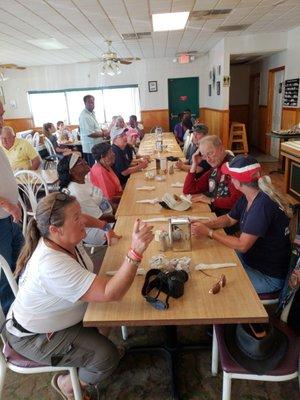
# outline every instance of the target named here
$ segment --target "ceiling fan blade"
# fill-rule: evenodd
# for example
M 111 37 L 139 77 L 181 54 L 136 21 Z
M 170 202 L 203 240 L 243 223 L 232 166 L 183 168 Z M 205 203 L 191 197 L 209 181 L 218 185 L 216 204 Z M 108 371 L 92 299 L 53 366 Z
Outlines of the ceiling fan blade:
M 22 70 L 27 68 L 25 67 L 21 67 L 15 64 L 0 64 L 0 68 L 11 69 L 18 69 Z
M 119 59 L 119 62 L 124 65 L 128 65 L 132 64 L 133 61 L 128 60 L 124 59 Z

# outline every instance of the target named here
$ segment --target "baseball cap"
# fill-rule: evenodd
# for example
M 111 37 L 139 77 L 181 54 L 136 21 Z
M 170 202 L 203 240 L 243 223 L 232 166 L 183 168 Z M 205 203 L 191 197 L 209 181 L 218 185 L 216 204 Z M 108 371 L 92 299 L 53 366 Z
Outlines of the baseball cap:
M 192 129 L 191 132 L 197 133 L 201 133 L 206 134 L 208 133 L 208 127 L 204 124 L 199 124 L 195 125 Z
M 111 141 L 112 141 L 119 136 L 128 131 L 128 128 L 113 128 L 110 133 L 110 135 Z
M 251 156 L 239 155 L 235 157 L 229 162 L 227 162 L 222 165 L 221 170 L 223 174 L 229 175 L 234 178 L 241 182 L 246 183 L 251 182 L 257 180 L 260 176 L 261 170 L 261 166 L 255 158 Z

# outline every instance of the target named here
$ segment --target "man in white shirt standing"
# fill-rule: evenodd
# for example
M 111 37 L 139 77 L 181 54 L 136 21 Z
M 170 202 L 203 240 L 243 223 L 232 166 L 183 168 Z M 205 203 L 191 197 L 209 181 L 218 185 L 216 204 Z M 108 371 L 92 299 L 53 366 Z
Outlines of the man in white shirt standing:
M 94 113 L 95 101 L 94 97 L 91 95 L 86 95 L 83 99 L 85 106 L 79 117 L 79 123 L 81 140 L 82 142 L 83 156 L 91 168 L 95 161 L 92 155 L 92 147 L 97 144 L 103 142 L 104 138 L 107 134 L 101 130 L 101 129 Z
M 1 147 L 0 150 L 0 168 L 1 172 L 0 177 L 0 255 L 3 256 L 9 265 L 13 272 L 23 243 L 23 237 L 21 227 L 17 223 L 21 218 L 21 211 L 18 202 L 18 188 L 11 168 L 8 160 Z M 2 271 L 0 282 L 0 299 L 2 309 L 5 315 L 14 299 L 14 296 L 11 290 L 8 282 L 3 272 Z M 3 126 L 3 119 L 4 109 L 2 104 L 0 101 L 0 134 Z

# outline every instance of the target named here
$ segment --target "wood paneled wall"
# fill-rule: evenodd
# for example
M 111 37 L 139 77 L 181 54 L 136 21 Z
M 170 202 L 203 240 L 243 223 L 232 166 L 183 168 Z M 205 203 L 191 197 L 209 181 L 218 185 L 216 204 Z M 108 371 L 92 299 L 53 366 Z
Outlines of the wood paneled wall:
M 282 129 L 289 129 L 300 122 L 300 108 L 291 108 L 283 107 L 282 110 L 282 120 L 281 125 Z
M 164 131 L 169 131 L 169 110 L 167 109 L 161 109 L 157 110 L 141 110 L 141 120 L 144 126 L 145 133 L 150 131 L 152 127 L 156 126 L 160 126 L 162 127 Z
M 223 142 L 226 148 L 228 144 L 229 134 L 229 110 L 222 110 L 206 108 L 200 108 L 200 115 L 199 120 L 207 125 L 209 130 L 209 134 L 214 134 L 219 136 Z
M 243 105 L 230 105 L 229 108 L 229 123 L 235 122 L 244 123 L 246 128 L 246 132 L 248 133 L 249 111 L 249 106 L 250 105 L 247 104 Z
M 16 132 L 32 129 L 34 128 L 33 119 L 31 118 L 19 118 L 17 119 L 5 119 L 4 121 L 4 125 L 11 126 L 14 130 Z

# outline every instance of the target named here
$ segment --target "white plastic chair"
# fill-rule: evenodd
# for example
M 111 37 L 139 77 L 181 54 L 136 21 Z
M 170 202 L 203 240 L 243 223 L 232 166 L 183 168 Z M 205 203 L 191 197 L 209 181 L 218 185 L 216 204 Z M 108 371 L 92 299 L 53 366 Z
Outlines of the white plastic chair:
M 38 201 L 38 196 L 43 197 L 49 194 L 49 192 L 47 184 L 40 174 L 34 171 L 28 170 L 20 170 L 22 171 L 17 171 L 14 175 L 19 186 L 19 190 L 22 194 L 22 198 L 23 202 L 26 206 L 27 214 L 31 216 L 34 216 L 36 209 Z
M 33 136 L 33 145 L 36 149 L 37 148 L 40 146 L 40 137 L 39 132 L 35 132 Z
M 33 146 L 34 145 L 33 138 L 31 134 L 27 134 L 26 138 L 25 136 L 25 140 L 26 140 Z
M 64 371 L 68 371 L 70 374 L 74 395 L 74 400 L 82 400 L 82 395 L 80 383 L 78 378 L 77 369 L 74 367 L 64 367 L 42 366 L 19 366 L 16 361 L 9 357 L 7 360 L 1 350 L 0 355 L 0 398 L 2 398 L 2 394 L 4 386 L 7 369 L 22 374 L 29 374 L 44 373 Z M 9 266 L 4 258 L 0 254 L 0 271 L 5 273 L 6 277 L 15 296 L 16 296 L 18 291 L 18 287 Z M 1 327 L 5 320 L 4 315 L 1 308 L 0 319 Z M 27 361 L 29 365 L 31 361 L 22 356 L 18 355 L 21 360 L 22 358 L 23 363 Z M 2 340 L 5 348 L 8 344 L 1 335 Z
M 23 215 L 22 222 L 22 232 L 24 237 L 25 237 L 27 226 L 28 219 L 26 206 L 25 205 L 20 195 L 18 200 L 21 206 L 22 211 Z

